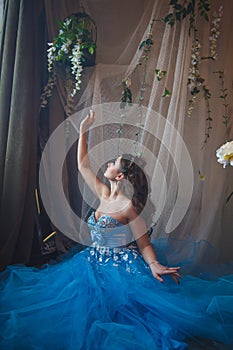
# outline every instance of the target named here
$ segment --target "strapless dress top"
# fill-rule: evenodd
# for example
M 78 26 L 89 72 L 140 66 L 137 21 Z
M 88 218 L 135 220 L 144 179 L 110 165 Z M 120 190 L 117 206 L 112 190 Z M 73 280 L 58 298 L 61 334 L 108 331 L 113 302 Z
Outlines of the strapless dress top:
M 98 245 L 98 246 L 114 248 L 115 247 L 123 247 L 127 245 L 134 240 L 132 232 L 129 225 L 124 225 L 116 219 L 109 215 L 102 215 L 96 220 L 94 211 L 87 220 L 87 222 L 90 229 L 91 237 L 94 246 Z

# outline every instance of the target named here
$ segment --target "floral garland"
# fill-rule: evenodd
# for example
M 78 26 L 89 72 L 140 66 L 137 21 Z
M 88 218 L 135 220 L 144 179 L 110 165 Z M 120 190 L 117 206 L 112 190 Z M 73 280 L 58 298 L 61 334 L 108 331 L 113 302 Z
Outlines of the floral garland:
M 72 15 L 64 20 L 63 22 L 59 21 L 59 31 L 58 36 L 53 39 L 53 41 L 48 43 L 49 47 L 47 51 L 48 68 L 49 76 L 48 82 L 44 89 L 43 93 L 41 95 L 41 106 L 42 108 L 46 106 L 48 102 L 48 98 L 52 95 L 52 90 L 55 85 L 57 80 L 56 65 L 59 63 L 65 66 L 74 78 L 74 86 L 70 97 L 74 97 L 76 93 L 80 90 L 82 71 L 86 60 L 85 55 L 86 51 L 91 55 L 93 55 L 95 51 L 95 42 L 92 40 L 91 35 L 92 34 L 88 28 L 88 26 L 90 19 L 88 15 L 84 13 L 80 13 L 76 15 Z
M 188 107 L 187 116 L 190 117 L 194 109 L 197 98 L 201 91 L 203 92 L 203 96 L 205 100 L 207 116 L 206 118 L 205 137 L 203 144 L 206 144 L 212 128 L 212 121 L 210 105 L 211 93 L 209 88 L 205 83 L 205 79 L 200 76 L 200 65 L 205 60 L 211 60 L 215 61 L 217 58 L 217 54 L 216 50 L 217 46 L 217 42 L 220 34 L 220 23 L 223 12 L 223 6 L 219 7 L 218 11 L 213 14 L 213 18 L 210 26 L 209 47 L 209 55 L 206 57 L 201 56 L 201 42 L 198 36 L 197 20 L 197 16 L 201 17 L 205 20 L 209 22 L 210 0 L 189 0 L 183 1 L 175 0 L 171 0 L 169 4 L 172 8 L 173 12 L 168 14 L 165 18 L 165 22 L 173 27 L 175 21 L 180 21 L 189 16 L 189 35 L 193 34 L 193 39 L 191 51 L 191 59 L 189 71 L 188 82 L 187 84 L 189 88 L 191 96 L 188 102 Z
M 149 56 L 153 42 L 153 26 L 156 21 L 162 22 L 167 24 L 173 26 L 176 21 L 180 21 L 189 16 L 189 35 L 193 34 L 193 39 L 191 51 L 191 59 L 187 84 L 189 88 L 191 96 L 188 103 L 188 108 L 187 115 L 190 117 L 193 111 L 198 95 L 202 91 L 205 101 L 207 117 L 206 116 L 205 138 L 203 144 L 206 145 L 212 129 L 212 123 L 211 106 L 210 102 L 211 98 L 211 93 L 210 88 L 206 85 L 205 80 L 200 74 L 200 66 L 203 61 L 208 59 L 213 61 L 217 59 L 217 54 L 216 50 L 217 46 L 217 41 L 220 34 L 220 23 L 224 7 L 220 6 L 217 12 L 213 14 L 213 17 L 210 28 L 209 47 L 209 56 L 205 57 L 201 56 L 201 42 L 198 37 L 197 20 L 198 15 L 206 21 L 209 21 L 210 4 L 210 0 L 189 0 L 185 1 L 175 0 L 170 0 L 169 4 L 174 11 L 170 13 L 164 18 L 160 19 L 152 19 L 147 36 L 141 43 L 139 46 L 139 50 L 144 50 L 134 70 L 131 74 L 133 74 L 140 65 L 144 71 L 139 94 L 139 108 L 142 104 L 144 99 L 145 87 L 145 81 Z M 121 108 L 125 108 L 126 104 L 132 105 L 132 93 L 130 89 L 131 81 L 131 75 L 125 78 L 122 83 L 123 89 L 121 100 Z M 159 82 L 167 73 L 167 71 L 163 69 L 158 68 L 154 71 Z M 139 137 L 141 133 L 142 121 L 142 115 L 139 116 L 138 130 L 135 135 L 136 139 L 135 143 L 139 143 Z M 120 138 L 123 133 L 123 126 L 125 118 L 125 113 L 122 113 L 120 128 L 117 131 Z M 170 90 L 165 87 L 162 98 L 171 96 Z
M 198 96 L 201 90 L 202 90 L 205 101 L 207 115 L 206 119 L 205 136 L 203 146 L 207 143 L 209 137 L 212 129 L 212 121 L 210 105 L 211 93 L 209 87 L 205 83 L 205 78 L 201 77 L 199 72 L 201 63 L 205 60 L 211 60 L 215 61 L 217 58 L 217 54 L 216 50 L 217 46 L 217 41 L 220 34 L 219 26 L 222 16 L 223 11 L 223 7 L 220 6 L 217 13 L 215 12 L 213 15 L 213 19 L 211 24 L 209 42 L 209 56 L 205 57 L 201 56 L 201 45 L 200 40 L 197 35 L 198 31 L 195 24 L 195 21 L 193 21 L 192 27 L 194 38 L 192 45 L 191 58 L 191 63 L 189 71 L 188 82 L 188 86 L 190 90 L 191 96 L 188 105 L 188 110 L 187 114 L 189 118 L 192 113 Z M 206 1 L 204 18 L 209 21 L 209 17 L 206 12 L 211 10 Z
M 140 86 L 139 93 L 136 99 L 139 109 L 138 117 L 138 121 L 136 124 L 137 129 L 135 133 L 134 148 L 134 155 L 137 157 L 141 157 L 142 153 L 140 149 L 140 140 L 144 124 L 143 104 L 145 91 L 146 89 L 146 84 L 148 63 L 152 46 L 154 44 L 153 39 L 153 28 L 155 22 L 164 22 L 164 19 L 152 19 L 151 23 L 150 23 L 148 32 L 145 39 L 139 44 L 138 50 L 142 50 L 142 54 L 134 69 L 131 74 L 125 77 L 122 82 L 123 89 L 122 94 L 120 107 L 122 108 L 120 127 L 116 131 L 118 134 L 120 140 L 123 134 L 123 128 L 125 119 L 127 115 L 124 109 L 128 103 L 130 107 L 132 104 L 132 93 L 130 87 L 132 83 L 132 76 L 140 66 L 142 70 L 142 80 Z M 155 69 L 155 74 L 159 82 L 166 76 L 167 72 L 165 69 Z M 162 98 L 172 96 L 170 91 L 166 86 L 163 93 Z

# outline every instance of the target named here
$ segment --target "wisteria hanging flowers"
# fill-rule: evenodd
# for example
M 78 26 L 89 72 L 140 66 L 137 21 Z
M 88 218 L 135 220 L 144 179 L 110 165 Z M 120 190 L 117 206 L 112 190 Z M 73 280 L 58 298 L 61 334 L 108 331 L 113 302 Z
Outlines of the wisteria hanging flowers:
M 223 11 L 223 6 L 220 6 L 217 13 L 216 12 L 213 16 L 212 24 L 210 32 L 211 32 L 209 39 L 210 43 L 210 57 L 215 60 L 217 57 L 216 49 L 217 45 L 217 40 L 220 34 L 220 22 L 222 17 Z
M 63 65 L 74 78 L 74 87 L 71 93 L 72 98 L 80 89 L 82 72 L 83 72 L 83 66 L 91 66 L 93 59 L 88 59 L 91 62 L 87 62 L 87 56 L 93 55 L 95 52 L 95 38 L 93 38 L 93 33 L 96 29 L 94 23 L 86 13 L 77 13 L 79 14 L 74 14 L 64 20 L 63 22 L 59 21 L 59 31 L 58 36 L 53 39 L 53 41 L 48 43 L 49 47 L 47 51 L 48 68 L 49 76 L 48 82 L 41 96 L 41 107 L 45 107 L 48 99 L 51 95 L 51 91 L 56 83 L 57 68 L 57 64 Z
M 79 43 L 75 45 L 72 51 L 72 55 L 69 56 L 69 57 L 71 61 L 71 71 L 75 78 L 75 86 L 71 95 L 74 96 L 80 88 L 81 80 L 81 76 L 83 68 L 82 65 L 82 57 L 81 44 Z

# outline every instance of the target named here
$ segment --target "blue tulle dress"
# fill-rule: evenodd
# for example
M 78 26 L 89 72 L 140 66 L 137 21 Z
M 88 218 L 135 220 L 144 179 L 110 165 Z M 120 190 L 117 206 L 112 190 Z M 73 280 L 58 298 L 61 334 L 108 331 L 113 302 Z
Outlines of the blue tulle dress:
M 134 245 L 124 246 L 131 231 L 110 216 L 102 215 L 97 222 L 93 212 L 88 219 L 93 245 L 80 252 L 71 254 L 58 263 L 39 268 L 20 266 L 10 266 L 1 274 L 0 321 L 0 349 L 9 350 L 13 349 L 26 350 L 79 350 L 136 350 L 201 349 L 231 349 L 233 342 L 233 275 L 209 280 L 188 275 L 183 278 L 180 284 L 176 284 L 168 275 L 165 279 L 165 283 L 158 282 L 152 275 L 149 268 Z M 119 242 L 119 247 L 110 248 L 113 238 Z M 109 228 L 113 229 L 110 235 Z

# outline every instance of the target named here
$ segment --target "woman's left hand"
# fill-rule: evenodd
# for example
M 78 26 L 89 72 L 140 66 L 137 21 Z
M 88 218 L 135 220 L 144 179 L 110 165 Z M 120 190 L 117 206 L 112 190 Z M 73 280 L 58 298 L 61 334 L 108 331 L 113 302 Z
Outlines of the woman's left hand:
M 150 264 L 150 268 L 153 275 L 158 281 L 163 282 L 164 282 L 164 280 L 161 276 L 165 275 L 169 275 L 173 278 L 175 282 L 179 284 L 180 283 L 179 279 L 183 277 L 179 274 L 180 267 L 168 267 L 163 265 L 156 261 L 155 263 Z

